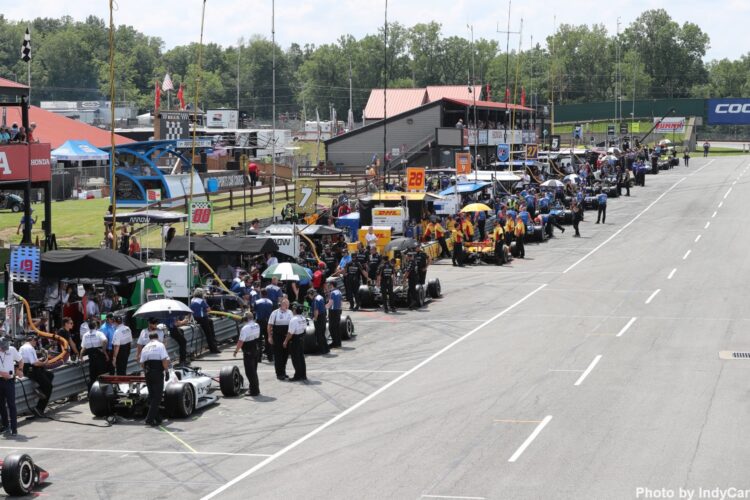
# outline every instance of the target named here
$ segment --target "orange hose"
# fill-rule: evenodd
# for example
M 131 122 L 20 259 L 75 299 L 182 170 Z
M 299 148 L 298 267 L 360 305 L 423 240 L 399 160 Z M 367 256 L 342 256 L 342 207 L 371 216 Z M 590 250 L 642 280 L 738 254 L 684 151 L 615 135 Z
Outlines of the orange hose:
M 27 321 L 30 327 L 38 336 L 51 339 L 57 341 L 61 346 L 61 352 L 56 356 L 47 360 L 47 364 L 53 364 L 64 361 L 64 358 L 67 353 L 69 345 L 67 340 L 59 335 L 39 330 L 33 323 L 31 320 L 32 317 L 30 307 L 26 299 L 17 294 L 14 294 L 17 298 L 21 300 L 26 311 L 27 317 Z

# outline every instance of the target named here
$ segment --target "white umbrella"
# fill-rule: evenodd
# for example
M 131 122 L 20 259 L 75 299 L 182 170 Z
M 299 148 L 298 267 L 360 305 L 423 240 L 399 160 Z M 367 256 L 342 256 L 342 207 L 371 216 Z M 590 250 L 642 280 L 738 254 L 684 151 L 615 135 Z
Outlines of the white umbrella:
M 570 174 L 566 176 L 565 176 L 563 180 L 564 181 L 570 182 L 576 184 L 577 184 L 581 183 L 581 179 L 579 175 L 575 174 Z
M 301 277 L 307 275 L 309 278 L 309 274 L 305 268 L 297 264 L 288 262 L 284 262 L 271 266 L 262 273 L 262 277 L 268 279 L 275 277 L 282 281 L 300 281 Z
M 612 154 L 620 154 L 621 152 L 621 150 L 619 148 L 615 147 L 610 147 L 609 149 L 608 147 L 607 153 Z
M 672 144 L 672 141 L 668 139 L 661 139 L 658 144 L 661 146 L 668 146 Z
M 182 317 L 192 313 L 190 307 L 183 303 L 172 299 L 157 299 L 144 304 L 134 313 L 134 317 L 149 318 L 153 317 L 159 320 L 164 320 Z
M 552 187 L 556 188 L 560 187 L 564 187 L 564 183 L 559 180 L 555 179 L 551 179 L 542 183 L 541 186 L 546 187 Z

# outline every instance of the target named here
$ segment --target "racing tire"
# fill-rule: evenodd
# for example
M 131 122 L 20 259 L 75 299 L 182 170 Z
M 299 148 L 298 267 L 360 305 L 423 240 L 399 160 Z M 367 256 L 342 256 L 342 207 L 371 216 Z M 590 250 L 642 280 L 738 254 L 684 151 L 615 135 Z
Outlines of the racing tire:
M 305 354 L 315 354 L 319 352 L 317 340 L 313 329 L 311 333 L 308 328 L 305 333 L 303 337 L 303 348 Z
M 358 288 L 357 294 L 357 298 L 358 304 L 362 307 L 370 308 L 374 306 L 374 299 L 373 294 L 368 285 L 363 285 Z
M 89 391 L 88 396 L 88 401 L 90 410 L 95 417 L 106 417 L 114 414 L 114 392 L 111 385 L 107 384 L 102 385 L 98 382 L 95 382 Z
M 502 246 L 503 256 L 503 264 L 511 262 L 512 258 L 510 248 L 507 244 Z
M 516 258 L 519 257 L 520 253 L 518 249 L 516 241 L 512 241 L 510 245 L 510 252 L 512 256 Z
M 192 415 L 195 408 L 195 394 L 192 385 L 186 382 L 173 383 L 167 386 L 164 395 L 164 405 L 165 411 L 169 417 L 186 418 Z
M 416 288 L 418 305 L 420 308 L 425 306 L 426 300 L 426 291 L 424 286 L 422 285 L 417 285 Z
M 16 213 L 20 212 L 22 210 L 22 206 L 18 204 L 15 204 L 11 206 L 11 212 Z
M 436 299 L 442 296 L 440 280 L 436 278 L 437 279 L 430 280 L 427 285 L 427 291 L 430 298 Z
M 31 494 L 35 485 L 39 483 L 39 475 L 31 457 L 27 454 L 12 454 L 4 458 L 0 478 L 2 482 L 2 486 L 8 495 L 13 496 L 25 496 Z
M 341 319 L 339 330 L 341 334 L 343 340 L 351 340 L 355 335 L 355 331 L 353 323 L 351 317 L 347 315 Z
M 222 367 L 219 377 L 220 385 L 220 390 L 225 397 L 235 397 L 240 395 L 243 385 L 243 378 L 238 367 L 235 365 L 231 366 L 226 366 Z
M 527 227 L 527 232 L 525 236 L 525 242 L 534 242 L 538 243 L 543 242 L 546 238 L 544 232 L 543 226 L 531 225 Z

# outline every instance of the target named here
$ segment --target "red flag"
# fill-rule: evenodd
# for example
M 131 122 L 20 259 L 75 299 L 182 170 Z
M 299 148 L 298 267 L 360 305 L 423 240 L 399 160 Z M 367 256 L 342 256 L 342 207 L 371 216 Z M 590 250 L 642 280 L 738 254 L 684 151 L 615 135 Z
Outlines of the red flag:
M 521 92 L 520 103 L 521 106 L 525 106 L 526 96 L 525 90 L 522 86 Z
M 183 86 L 181 83 L 179 89 L 177 93 L 177 97 L 180 103 L 180 109 L 183 110 L 185 109 L 184 91 Z
M 160 105 L 161 91 L 161 87 L 158 80 L 155 83 L 155 107 L 154 109 L 156 113 L 159 109 Z
M 485 100 L 487 101 L 491 101 L 491 89 L 490 84 L 486 84 L 486 93 Z
M 506 87 L 505 96 L 505 101 L 504 101 L 507 105 L 510 101 L 510 91 L 508 87 Z

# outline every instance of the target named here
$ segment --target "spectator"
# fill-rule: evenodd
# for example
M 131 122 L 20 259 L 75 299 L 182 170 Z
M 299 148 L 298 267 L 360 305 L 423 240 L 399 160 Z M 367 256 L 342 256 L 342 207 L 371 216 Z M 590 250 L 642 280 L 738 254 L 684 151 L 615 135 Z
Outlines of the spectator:
M 16 134 L 13 142 L 20 143 L 27 143 L 27 138 L 26 131 L 24 127 L 20 127 L 17 134 Z
M 119 252 L 125 254 L 129 254 L 129 247 L 130 237 L 128 233 L 127 225 L 123 224 L 121 227 L 121 230 L 119 246 Z
M 250 183 L 251 187 L 255 187 L 257 184 L 259 176 L 258 173 L 258 165 L 254 162 L 250 162 L 248 165 L 248 174 L 250 178 Z
M 25 229 L 27 222 L 30 230 L 33 230 L 33 225 L 37 223 L 37 218 L 31 215 L 27 218 L 24 214 L 21 219 L 21 220 L 17 229 L 17 234 L 21 234 L 21 232 Z M 30 212 L 33 213 L 33 209 L 30 209 Z
M 10 140 L 10 134 L 7 128 L 8 127 L 0 127 L 0 144 L 7 144 Z
M 35 122 L 32 122 L 29 127 L 28 131 L 27 132 L 27 141 L 30 143 L 39 142 L 35 139 L 34 134 L 35 130 L 37 126 Z
M 10 136 L 9 141 L 14 141 L 19 131 L 18 125 L 17 123 L 13 123 L 9 131 Z
M 136 236 L 132 235 L 130 238 L 130 244 L 128 250 L 128 255 L 135 258 L 140 258 L 141 251 L 141 247 Z

